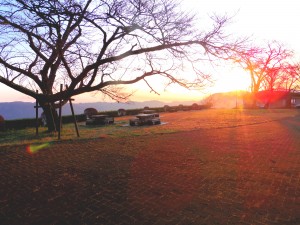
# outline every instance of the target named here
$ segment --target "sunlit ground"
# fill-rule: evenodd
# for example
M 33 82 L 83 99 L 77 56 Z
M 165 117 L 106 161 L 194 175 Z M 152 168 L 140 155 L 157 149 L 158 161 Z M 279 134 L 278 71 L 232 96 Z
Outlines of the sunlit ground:
M 298 110 L 273 109 L 275 110 L 245 110 L 241 109 L 223 110 L 212 109 L 210 110 L 195 111 L 168 113 L 161 113 L 160 116 L 164 125 L 154 126 L 132 127 L 128 126 L 129 119 L 135 116 L 117 117 L 115 119 L 115 124 L 104 126 L 86 126 L 84 122 L 78 124 L 80 136 L 80 138 L 77 138 L 76 132 L 74 124 L 63 125 L 61 136 L 61 140 L 99 138 L 116 138 L 126 136 L 137 136 L 160 133 L 171 133 L 183 131 L 202 129 L 212 129 L 239 126 L 266 122 L 294 116 L 298 114 Z M 42 143 L 41 144 L 58 141 L 58 133 L 54 133 L 50 134 L 46 132 L 46 128 L 40 127 L 38 136 L 35 135 L 35 128 L 28 128 L 24 130 L 12 130 L 2 133 L 0 139 L 0 146 L 19 144 Z

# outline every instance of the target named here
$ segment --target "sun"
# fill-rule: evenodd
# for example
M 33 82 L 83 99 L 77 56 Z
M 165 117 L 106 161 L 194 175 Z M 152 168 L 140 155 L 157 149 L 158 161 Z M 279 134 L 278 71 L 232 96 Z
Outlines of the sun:
M 220 75 L 215 76 L 216 81 L 212 88 L 211 86 L 211 91 L 215 93 L 224 92 L 237 91 L 241 90 L 248 91 L 250 90 L 251 82 L 251 80 L 249 74 L 245 71 L 241 69 L 232 69 L 234 70 L 227 71 Z

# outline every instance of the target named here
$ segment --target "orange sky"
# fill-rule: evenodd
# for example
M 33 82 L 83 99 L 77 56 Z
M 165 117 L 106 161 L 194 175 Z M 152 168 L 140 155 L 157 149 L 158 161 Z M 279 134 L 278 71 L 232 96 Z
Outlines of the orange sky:
M 208 15 L 214 13 L 220 14 L 235 15 L 231 23 L 227 28 L 227 32 L 237 36 L 243 35 L 250 36 L 252 35 L 252 39 L 259 43 L 274 40 L 281 42 L 289 48 L 295 50 L 298 55 L 300 54 L 300 29 L 296 29 L 300 27 L 300 7 L 296 0 L 275 1 L 267 0 L 212 0 L 208 1 L 190 0 L 183 0 L 183 9 L 187 9 L 196 12 L 200 19 L 207 18 Z M 167 101 L 186 100 L 198 101 L 204 96 L 216 92 L 232 91 L 238 89 L 246 90 L 249 85 L 249 75 L 241 69 L 236 68 L 232 68 L 232 65 L 224 65 L 224 67 L 215 69 L 214 74 L 216 81 L 214 86 L 201 91 L 188 91 L 176 86 L 170 87 L 166 90 L 161 87 L 157 87 L 157 91 L 160 91 L 160 96 L 150 92 L 149 88 L 140 83 L 131 86 L 135 91 L 135 96 L 130 99 L 134 101 L 153 100 Z M 19 101 L 33 101 L 35 100 L 17 92 L 0 84 L 0 102 Z M 75 96 L 76 102 L 91 102 L 102 101 L 103 97 L 92 94 L 86 94 L 81 96 Z M 154 83 L 160 83 L 159 79 Z

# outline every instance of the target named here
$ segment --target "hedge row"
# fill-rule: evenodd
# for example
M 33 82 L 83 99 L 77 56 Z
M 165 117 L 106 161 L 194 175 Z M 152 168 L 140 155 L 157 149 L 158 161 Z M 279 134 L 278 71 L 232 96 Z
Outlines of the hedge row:
M 23 129 L 29 127 L 35 127 L 36 125 L 36 119 L 34 118 L 32 119 L 24 119 L 12 120 L 8 120 L 4 122 L 4 126 L 0 127 L 0 132 L 1 130 L 18 129 Z M 74 122 L 72 114 L 67 116 L 63 116 L 62 119 L 62 124 L 73 123 Z M 143 109 L 127 109 L 126 111 L 126 115 L 137 115 L 137 114 L 142 112 Z M 119 112 L 115 111 L 103 111 L 98 113 L 99 114 L 103 114 L 108 115 L 113 117 L 117 117 Z M 189 110 L 193 109 L 189 106 L 183 106 L 179 107 L 169 107 L 170 110 L 167 111 L 173 111 L 175 108 L 175 111 L 180 110 Z M 86 120 L 86 116 L 84 114 L 80 114 L 75 116 L 77 122 L 82 122 Z M 149 108 L 149 110 L 154 110 L 157 112 L 162 112 L 166 111 L 164 107 L 159 107 L 155 108 Z M 200 105 L 199 106 L 198 110 L 210 108 L 211 107 Z M 41 126 L 41 120 L 39 117 L 38 122 L 39 126 Z
M 126 109 L 126 115 L 136 115 L 142 112 L 143 109 Z M 108 115 L 114 117 L 118 117 L 118 112 L 116 111 L 101 111 L 97 114 L 101 114 Z M 157 112 L 164 112 L 164 108 L 160 107 L 158 108 L 149 108 L 149 110 L 155 110 Z
M 32 119 L 26 119 L 8 120 L 4 121 L 4 126 L 0 127 L 0 130 L 21 129 L 22 129 L 30 127 L 36 127 L 36 119 L 34 118 L 30 118 Z M 74 120 L 72 115 L 67 115 L 69 116 L 62 116 L 62 123 L 65 124 L 69 123 L 73 123 Z M 129 115 L 135 115 L 141 112 L 142 109 L 128 109 L 130 110 L 126 110 L 126 114 Z M 113 117 L 117 117 L 118 115 L 117 111 L 102 111 L 104 112 L 99 112 L 99 114 L 103 114 L 108 115 Z M 86 116 L 84 115 L 85 114 L 75 115 L 77 123 L 78 122 L 82 122 L 86 120 Z M 41 126 L 41 118 L 39 118 L 38 121 L 38 125 Z
M 29 127 L 35 127 L 36 125 L 36 119 L 34 118 L 30 118 L 32 119 L 23 119 L 11 120 L 7 120 L 5 121 L 3 130 L 18 129 L 23 129 Z M 72 115 L 67 115 L 69 116 L 63 116 L 62 119 L 62 123 L 64 124 L 71 123 L 74 121 Z M 74 116 L 76 117 L 76 121 L 79 122 L 85 121 L 86 118 L 84 114 Z M 39 117 L 38 121 L 38 125 L 41 126 L 41 120 Z

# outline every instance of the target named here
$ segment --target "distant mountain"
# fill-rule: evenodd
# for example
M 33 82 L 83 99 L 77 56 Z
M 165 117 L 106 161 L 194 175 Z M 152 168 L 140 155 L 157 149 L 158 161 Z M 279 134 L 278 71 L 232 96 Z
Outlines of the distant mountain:
M 233 92 L 217 93 L 213 94 L 202 101 L 211 101 L 213 105 L 213 108 L 220 108 L 229 109 L 237 107 L 235 106 L 241 107 L 243 104 L 243 96 L 248 92 L 244 91 L 231 91 Z
M 152 101 L 136 102 L 132 101 L 127 103 L 105 102 L 85 103 L 73 103 L 75 114 L 82 114 L 86 108 L 94 108 L 100 111 L 112 111 L 117 110 L 121 108 L 126 109 L 135 109 L 144 108 L 145 106 L 152 107 L 162 107 L 165 105 L 173 106 L 181 104 L 190 105 L 196 102 L 185 101 L 187 102 L 173 102 L 169 103 L 158 101 Z M 0 113 L 6 120 L 10 120 L 28 118 L 35 118 L 35 103 L 25 102 L 20 102 L 8 102 L 0 103 Z M 71 115 L 71 112 L 69 104 L 65 104 L 62 109 L 62 115 Z M 39 109 L 39 117 L 41 114 L 43 109 Z
M 2 115 L 6 121 L 7 120 L 17 119 L 24 118 L 34 118 L 35 116 L 35 107 L 34 109 L 35 104 L 34 103 L 26 102 L 6 102 L 4 103 L 0 103 L 0 115 Z
M 139 102 L 131 101 L 127 103 L 105 102 L 83 103 L 73 103 L 75 114 L 82 114 L 86 108 L 94 108 L 100 111 L 113 111 L 117 110 L 121 108 L 126 109 L 138 109 L 143 108 L 147 106 L 151 108 L 154 107 L 162 107 L 165 105 L 173 106 L 177 106 L 180 104 L 187 105 L 191 105 L 194 103 L 200 104 L 204 104 L 209 101 L 213 103 L 213 108 L 232 108 L 236 107 L 236 104 L 241 107 L 242 103 L 243 95 L 247 92 L 242 92 L 238 92 L 216 93 L 208 97 L 200 102 L 190 101 L 176 101 L 172 102 L 152 101 L 147 101 Z M 6 120 L 10 120 L 28 118 L 35 118 L 35 103 L 25 102 L 15 101 L 17 102 L 8 102 L 0 103 L 0 113 Z M 62 112 L 63 115 L 71 115 L 71 112 L 69 104 L 63 105 Z M 39 109 L 39 117 L 41 114 L 43 109 Z

